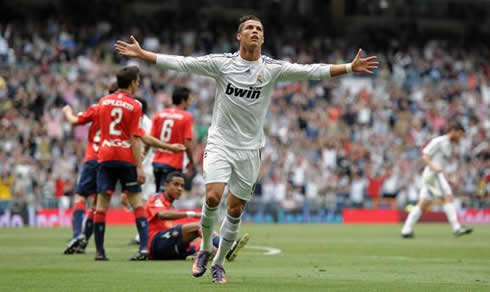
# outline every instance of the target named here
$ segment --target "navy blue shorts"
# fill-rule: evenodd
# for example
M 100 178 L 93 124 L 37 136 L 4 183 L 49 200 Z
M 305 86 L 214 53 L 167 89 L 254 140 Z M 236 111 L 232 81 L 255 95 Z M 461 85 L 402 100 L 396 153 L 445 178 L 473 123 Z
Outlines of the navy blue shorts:
M 103 193 L 107 193 L 111 194 L 115 190 L 117 182 L 120 181 L 122 188 L 122 192 L 137 193 L 141 193 L 141 187 L 137 181 L 137 173 L 136 166 L 130 163 L 122 161 L 107 161 L 99 164 L 97 175 L 97 190 L 99 194 Z
M 75 193 L 76 194 L 86 197 L 97 193 L 97 174 L 98 164 L 97 160 L 90 160 L 85 162 L 82 166 L 81 172 L 78 179 L 76 188 Z
M 163 191 L 163 185 L 165 184 L 167 176 L 173 171 L 177 171 L 181 172 L 182 170 L 183 169 L 178 169 L 173 167 L 166 164 L 158 163 L 152 163 L 154 176 L 155 180 L 156 189 L 156 193 L 160 193 L 158 192 Z
M 150 253 L 151 251 L 151 258 L 155 260 L 180 260 L 184 259 L 188 256 L 193 254 L 196 252 L 194 248 L 189 249 L 189 243 L 185 243 L 183 239 L 182 229 L 182 225 L 178 225 L 174 227 L 165 231 L 162 231 L 156 234 L 152 239 Z

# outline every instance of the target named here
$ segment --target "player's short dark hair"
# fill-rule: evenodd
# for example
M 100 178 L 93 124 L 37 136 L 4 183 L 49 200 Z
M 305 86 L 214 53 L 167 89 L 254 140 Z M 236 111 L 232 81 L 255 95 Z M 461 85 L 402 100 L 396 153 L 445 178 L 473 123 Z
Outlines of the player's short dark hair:
M 189 97 L 191 92 L 189 88 L 185 87 L 176 87 L 173 92 L 172 99 L 172 103 L 175 105 L 179 105 L 183 102 L 188 100 Z
M 168 183 L 172 181 L 174 177 L 180 177 L 184 179 L 185 180 L 184 174 L 182 172 L 178 171 L 173 171 L 169 173 L 166 178 L 166 182 L 164 183 Z
M 456 121 L 452 121 L 449 123 L 448 130 L 449 131 L 462 131 L 463 133 L 465 132 L 465 128 L 464 127 L 460 122 Z
M 134 66 L 128 66 L 130 67 L 125 67 L 120 70 L 116 75 L 117 79 L 118 88 L 123 89 L 125 89 L 129 87 L 132 81 L 138 80 L 139 76 L 139 71 L 138 67 Z
M 262 22 L 257 16 L 253 15 L 243 15 L 245 16 L 241 16 L 239 20 L 238 32 L 241 32 L 243 28 L 245 22 L 249 20 L 255 20 L 259 22 L 263 25 Z
M 138 97 L 133 98 L 138 101 L 141 105 L 143 114 L 147 114 L 147 105 L 148 107 L 146 100 L 144 98 Z
M 110 86 L 108 90 L 109 94 L 112 94 L 118 90 L 118 84 L 117 82 L 113 82 Z

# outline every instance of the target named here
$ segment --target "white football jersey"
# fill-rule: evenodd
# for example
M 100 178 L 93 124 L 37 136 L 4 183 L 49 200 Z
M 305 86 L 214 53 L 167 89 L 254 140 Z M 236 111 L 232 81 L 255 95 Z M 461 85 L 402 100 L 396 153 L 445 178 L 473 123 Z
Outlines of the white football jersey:
M 143 168 L 145 172 L 145 174 L 152 174 L 152 163 L 154 152 L 153 148 L 150 148 L 148 152 L 145 154 L 144 159 L 142 163 Z M 151 119 L 146 115 L 143 115 L 142 123 L 142 127 L 144 130 L 146 134 L 150 135 L 151 131 L 152 123 Z
M 422 153 L 431 157 L 432 161 L 435 165 L 443 170 L 446 170 L 449 164 L 454 151 L 454 147 L 450 140 L 448 135 L 439 136 L 434 138 L 425 146 Z M 426 166 L 424 170 L 424 177 L 431 176 L 434 174 L 432 170 L 429 166 Z
M 207 76 L 216 79 L 216 94 L 211 127 L 208 133 L 208 143 L 221 145 L 241 149 L 258 149 L 265 146 L 265 137 L 263 129 L 266 113 L 271 101 L 276 82 L 281 81 L 291 81 L 312 79 L 317 80 L 330 77 L 330 66 L 326 64 L 315 64 L 307 65 L 295 64 L 276 60 L 263 56 L 256 61 L 248 61 L 241 58 L 237 52 L 233 54 L 218 54 L 199 57 L 189 57 L 165 55 L 157 55 L 157 63 L 166 69 L 189 72 Z
M 151 147 L 145 155 L 142 164 L 143 170 L 145 174 L 146 178 L 145 182 L 142 186 L 142 193 L 145 200 L 148 200 L 155 192 L 155 185 L 153 171 L 152 162 L 154 154 L 154 148 Z M 146 134 L 150 135 L 152 125 L 152 121 L 147 115 L 143 115 L 142 122 L 142 127 Z

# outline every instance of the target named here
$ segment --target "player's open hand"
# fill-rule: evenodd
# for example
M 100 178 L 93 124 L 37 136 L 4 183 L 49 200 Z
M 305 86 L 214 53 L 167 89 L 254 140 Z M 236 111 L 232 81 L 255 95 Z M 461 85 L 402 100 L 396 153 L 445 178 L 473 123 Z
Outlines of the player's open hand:
M 119 54 L 130 57 L 141 57 L 143 53 L 143 51 L 140 45 L 136 39 L 131 34 L 130 39 L 130 43 L 125 42 L 120 40 L 118 40 L 114 46 L 114 47 L 118 52 Z
M 374 72 L 371 70 L 377 69 L 379 63 L 376 56 L 372 56 L 365 58 L 361 58 L 362 49 L 359 49 L 353 61 L 352 62 L 352 71 L 362 73 L 366 73 L 371 74 Z
M 73 110 L 70 105 L 67 105 L 62 108 L 62 112 L 66 114 L 69 113 L 73 113 Z
M 185 146 L 182 144 L 170 144 L 169 147 L 170 149 L 169 150 L 173 152 L 182 152 L 186 150 Z
M 146 179 L 146 177 L 142 168 L 140 167 L 138 167 L 137 170 L 137 180 L 138 184 L 142 185 L 143 184 L 145 183 Z

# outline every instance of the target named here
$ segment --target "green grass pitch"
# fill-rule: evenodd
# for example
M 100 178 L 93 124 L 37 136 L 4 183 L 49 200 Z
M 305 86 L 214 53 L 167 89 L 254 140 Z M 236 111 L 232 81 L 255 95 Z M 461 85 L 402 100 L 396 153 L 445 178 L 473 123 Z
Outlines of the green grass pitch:
M 262 250 L 249 248 L 242 250 L 235 262 L 227 264 L 228 285 L 218 286 L 211 283 L 209 273 L 198 279 L 192 278 L 190 272 L 192 263 L 188 261 L 152 262 L 131 262 L 127 260 L 137 248 L 126 244 L 135 233 L 135 227 L 108 227 L 106 231 L 106 250 L 111 262 L 94 262 L 94 244 L 90 242 L 87 254 L 66 256 L 62 252 L 71 233 L 68 228 L 48 229 L 0 229 L 0 291 L 212 291 L 449 291 L 490 291 L 490 226 L 476 226 L 474 233 L 469 236 L 458 238 L 453 237 L 447 224 L 420 224 L 416 226 L 416 238 L 412 240 L 402 240 L 399 235 L 400 226 L 394 225 L 260 225 L 244 224 L 241 231 L 251 233 L 249 245 L 271 247 L 281 249 L 281 254 L 265 256 Z

